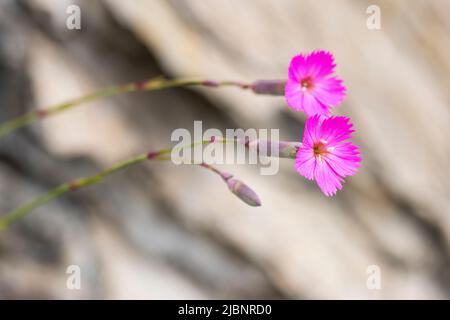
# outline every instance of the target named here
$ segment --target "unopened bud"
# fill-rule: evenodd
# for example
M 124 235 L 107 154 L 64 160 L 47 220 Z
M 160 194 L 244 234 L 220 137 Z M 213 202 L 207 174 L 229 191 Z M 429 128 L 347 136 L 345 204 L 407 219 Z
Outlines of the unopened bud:
M 261 206 L 261 202 L 257 194 L 249 187 L 245 184 L 239 180 L 233 178 L 229 178 L 231 179 L 226 180 L 228 186 L 231 192 L 233 193 L 243 201 L 249 205 L 252 206 Z
M 280 96 L 284 95 L 285 86 L 286 82 L 285 80 L 259 80 L 252 83 L 251 88 L 252 89 L 254 93 L 261 94 L 273 95 Z
M 300 142 L 290 142 L 280 141 L 279 144 L 279 157 L 282 158 L 286 158 L 295 159 L 297 154 L 298 149 L 300 148 L 301 144 Z

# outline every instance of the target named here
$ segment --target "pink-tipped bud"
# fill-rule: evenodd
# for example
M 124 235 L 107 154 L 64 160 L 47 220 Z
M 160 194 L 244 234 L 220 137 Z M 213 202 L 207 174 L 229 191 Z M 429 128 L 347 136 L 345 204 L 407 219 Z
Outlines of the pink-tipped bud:
M 249 187 L 245 184 L 239 180 L 233 178 L 229 178 L 231 179 L 226 180 L 228 186 L 231 192 L 235 194 L 236 196 L 249 205 L 257 207 L 257 206 L 261 206 L 261 202 L 257 194 Z
M 295 142 L 279 141 L 279 156 L 280 158 L 284 158 L 295 159 L 298 150 L 302 144 L 299 142 Z
M 265 94 L 270 95 L 283 96 L 285 92 L 285 87 L 286 81 L 284 80 L 260 80 L 253 83 L 252 83 L 251 87 L 254 93 L 259 94 Z

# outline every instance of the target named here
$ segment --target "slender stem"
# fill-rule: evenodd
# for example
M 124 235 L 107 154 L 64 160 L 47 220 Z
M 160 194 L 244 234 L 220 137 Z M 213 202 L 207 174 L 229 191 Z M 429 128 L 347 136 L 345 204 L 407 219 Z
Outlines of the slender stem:
M 58 197 L 68 192 L 72 191 L 102 182 L 104 178 L 114 173 L 125 169 L 131 166 L 144 161 L 147 159 L 147 154 L 142 154 L 135 157 L 117 164 L 92 176 L 81 178 L 68 183 L 64 183 L 57 187 L 43 194 L 26 204 L 10 212 L 0 219 L 0 231 L 6 228 L 13 222 L 25 216 L 34 209 L 41 206 Z
M 36 208 L 41 206 L 62 195 L 69 192 L 100 183 L 108 176 L 120 171 L 122 171 L 132 166 L 148 160 L 159 160 L 163 161 L 171 159 L 167 155 L 174 151 L 178 151 L 187 148 L 193 148 L 199 145 L 210 143 L 212 142 L 208 140 L 205 140 L 170 149 L 162 149 L 157 151 L 141 154 L 116 164 L 111 167 L 91 176 L 77 179 L 71 182 L 64 183 L 45 193 L 44 193 L 26 204 L 11 211 L 4 216 L 0 218 L 0 230 L 6 229 L 10 224 L 23 217 Z
M 132 92 L 145 91 L 153 91 L 171 88 L 180 87 L 198 86 L 215 87 L 231 86 L 243 89 L 250 89 L 251 85 L 233 81 L 217 81 L 203 80 L 181 79 L 168 80 L 160 77 L 144 81 L 129 83 L 124 85 L 108 87 L 64 103 L 47 108 L 34 110 L 0 124 L 0 138 L 1 138 L 23 127 L 31 124 L 41 119 L 58 114 L 62 112 L 73 108 L 84 103 L 90 102 L 104 98 Z
M 221 177 L 225 179 L 227 176 L 227 174 L 219 170 L 213 166 L 209 164 L 203 162 L 198 165 L 209 170 L 217 174 Z
M 120 171 L 122 171 L 132 166 L 148 160 L 156 160 L 165 161 L 171 159 L 171 153 L 180 151 L 184 149 L 193 148 L 202 145 L 217 142 L 226 144 L 240 142 L 236 139 L 214 139 L 197 141 L 189 144 L 173 148 L 163 149 L 138 155 L 127 160 L 122 161 L 94 175 L 77 179 L 71 182 L 64 183 L 30 201 L 24 205 L 13 210 L 0 218 L 0 230 L 6 229 L 10 224 L 23 217 L 33 210 L 68 192 L 100 183 L 108 176 Z M 294 158 L 297 149 L 300 144 L 296 142 L 287 142 L 281 141 L 276 142 L 280 150 L 276 157 L 285 158 Z M 220 176 L 226 181 L 231 175 L 223 172 L 208 164 L 201 162 L 200 166 L 210 170 Z M 246 143 L 246 146 L 255 148 L 259 152 L 257 139 L 254 143 Z M 264 141 L 265 145 L 269 142 Z

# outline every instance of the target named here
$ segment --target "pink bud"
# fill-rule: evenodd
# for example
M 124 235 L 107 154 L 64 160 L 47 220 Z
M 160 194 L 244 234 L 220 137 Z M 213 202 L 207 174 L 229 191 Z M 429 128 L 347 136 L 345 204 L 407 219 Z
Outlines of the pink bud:
M 232 178 L 227 180 L 226 181 L 228 186 L 231 192 L 233 193 L 243 201 L 249 205 L 252 206 L 261 206 L 261 202 L 257 194 L 245 184 L 239 180 Z

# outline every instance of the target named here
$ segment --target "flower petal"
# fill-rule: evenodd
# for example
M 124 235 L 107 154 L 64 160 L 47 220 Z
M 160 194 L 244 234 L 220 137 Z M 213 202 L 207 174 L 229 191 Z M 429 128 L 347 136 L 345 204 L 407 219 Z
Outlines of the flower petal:
M 332 147 L 341 142 L 350 139 L 352 133 L 355 131 L 352 129 L 353 125 L 348 117 L 340 116 L 335 116 L 324 120 L 320 128 L 320 139 L 327 140 L 328 146 Z
M 314 173 L 316 165 L 316 162 L 314 154 L 312 149 L 304 146 L 302 145 L 297 152 L 295 167 L 299 174 L 305 177 L 306 179 L 311 180 L 314 178 Z
M 330 115 L 329 107 L 321 102 L 310 92 L 306 91 L 307 92 L 302 91 L 301 87 L 299 83 L 288 79 L 285 86 L 285 95 L 286 103 L 293 109 L 297 111 L 304 111 L 307 115 L 309 117 L 316 115 L 322 115 L 326 117 Z
M 314 84 L 314 88 L 312 91 L 315 97 L 322 103 L 329 106 L 337 106 L 341 104 L 344 99 L 346 95 L 346 89 L 341 79 L 334 77 L 324 78 L 316 80 Z
M 319 100 L 313 94 L 309 92 L 305 92 L 303 95 L 302 100 L 302 107 L 304 111 L 307 115 L 309 117 L 316 115 L 322 115 L 326 117 L 330 116 L 330 108 L 329 106 L 324 104 Z
M 299 83 L 302 78 L 306 76 L 307 68 L 306 59 L 304 55 L 300 54 L 295 56 L 291 59 L 290 65 L 288 71 L 288 78 Z
M 346 161 L 353 162 L 361 162 L 360 152 L 359 151 L 358 147 L 353 144 L 351 141 L 339 144 L 331 148 L 334 148 L 331 153 L 335 156 L 340 158 Z
M 316 79 L 319 78 L 325 77 L 333 73 L 335 68 L 334 59 L 333 55 L 329 52 L 324 51 L 320 49 L 319 51 L 315 51 L 309 54 L 306 58 L 306 64 L 309 75 Z
M 299 82 L 288 79 L 285 86 L 285 98 L 288 105 L 292 108 L 297 111 L 303 111 L 303 96 L 304 94 L 301 89 Z
M 351 157 L 347 156 L 341 157 L 334 153 L 330 153 L 323 158 L 327 163 L 337 174 L 343 178 L 347 176 L 351 176 L 355 174 L 357 170 L 360 165 L 361 159 L 358 153 L 353 154 Z
M 319 134 L 319 130 L 320 116 L 316 115 L 307 119 L 304 130 L 303 137 L 302 145 L 300 149 L 304 148 L 308 148 L 312 150 L 313 147 L 316 142 L 320 139 L 318 135 Z
M 315 175 L 315 179 L 319 187 L 326 196 L 331 196 L 335 194 L 339 190 L 342 188 L 342 183 L 343 179 L 330 167 L 326 161 L 320 160 L 316 162 Z

